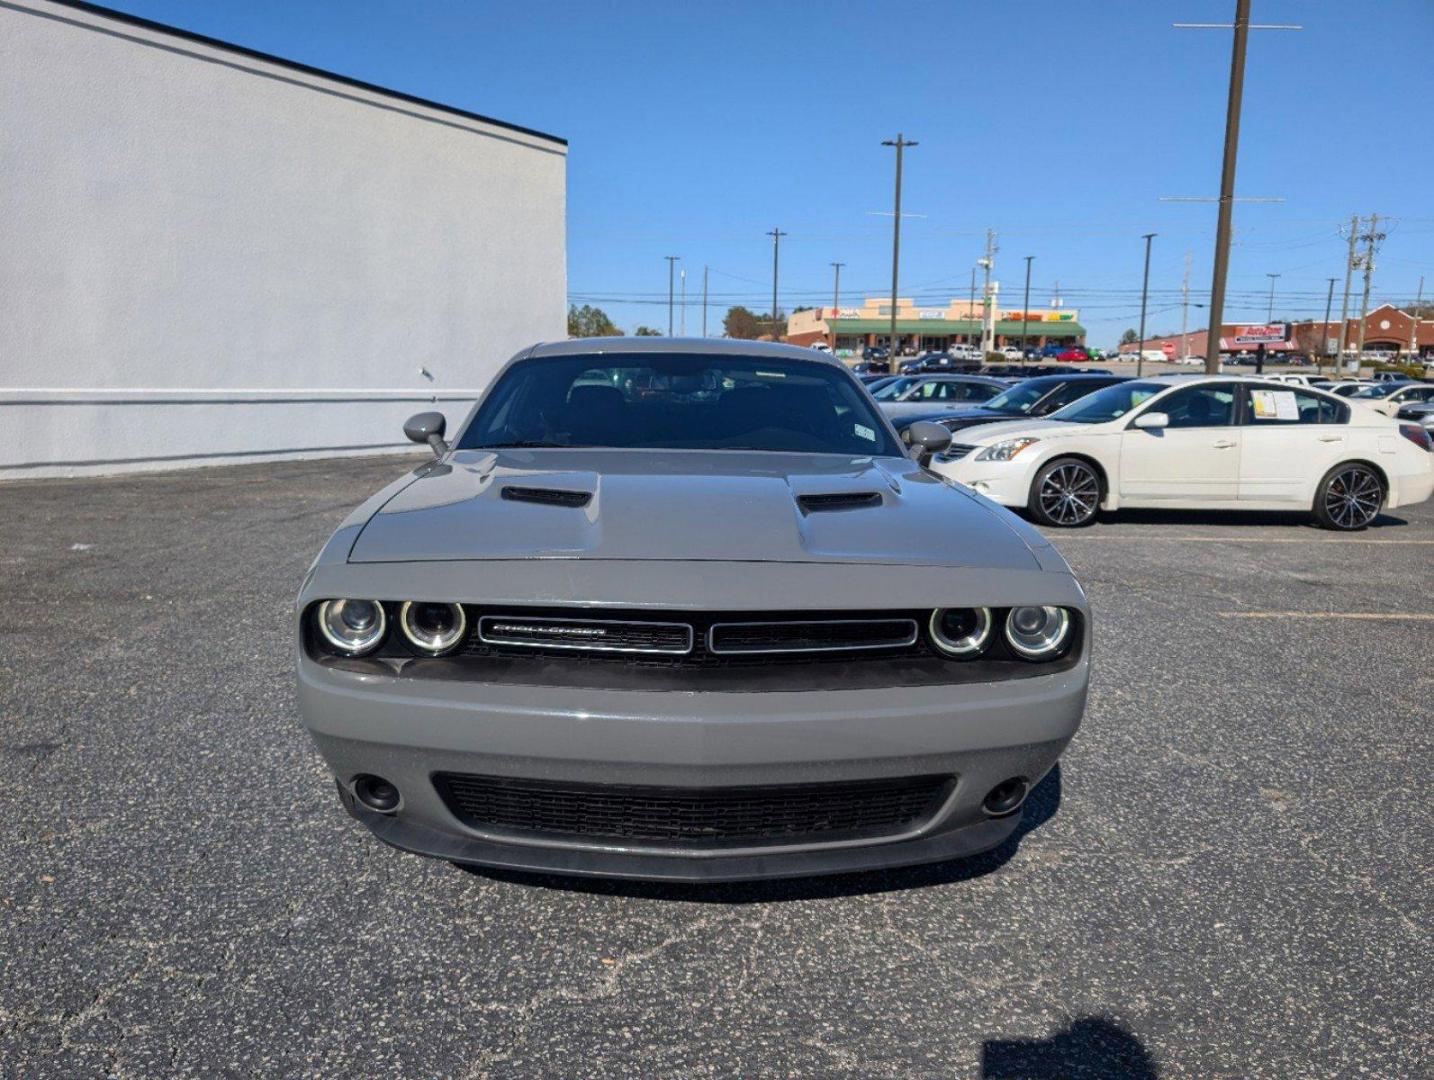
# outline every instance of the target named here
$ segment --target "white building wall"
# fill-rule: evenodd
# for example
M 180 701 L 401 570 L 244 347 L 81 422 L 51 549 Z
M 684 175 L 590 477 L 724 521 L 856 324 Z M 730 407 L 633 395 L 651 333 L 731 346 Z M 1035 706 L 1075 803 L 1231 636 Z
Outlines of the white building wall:
M 432 400 L 456 422 L 501 363 L 526 344 L 565 337 L 565 143 L 323 75 L 48 0 L 4 0 L 0 13 L 0 479 L 383 448 L 403 444 L 401 421 Z

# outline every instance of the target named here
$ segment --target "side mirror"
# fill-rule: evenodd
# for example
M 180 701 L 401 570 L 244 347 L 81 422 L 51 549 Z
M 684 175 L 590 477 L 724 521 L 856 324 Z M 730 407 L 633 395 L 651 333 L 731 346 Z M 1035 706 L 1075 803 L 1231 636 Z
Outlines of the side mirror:
M 431 447 L 437 457 L 441 457 L 448 452 L 449 447 L 443 438 L 446 428 L 446 419 L 442 413 L 434 411 L 417 414 L 411 418 L 404 424 L 404 431 L 407 438 L 417 443 L 426 443 Z
M 931 421 L 918 421 L 911 424 L 906 430 L 905 436 L 906 440 L 916 452 L 914 456 L 923 464 L 927 463 L 932 456 L 945 450 L 951 445 L 953 438 L 951 431 L 942 425 Z
M 1169 415 L 1163 412 L 1154 411 L 1143 413 L 1134 419 L 1133 427 L 1143 429 L 1163 429 L 1169 427 Z

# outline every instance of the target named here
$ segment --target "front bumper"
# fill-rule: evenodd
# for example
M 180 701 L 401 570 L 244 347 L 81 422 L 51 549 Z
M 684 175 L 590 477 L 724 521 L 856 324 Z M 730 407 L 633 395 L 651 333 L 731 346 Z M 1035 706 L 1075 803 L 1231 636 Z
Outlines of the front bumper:
M 975 460 L 976 450 L 967 457 L 934 465 L 934 471 L 947 478 L 958 482 L 1001 505 L 1010 508 L 1023 508 L 1028 506 L 1032 481 L 1035 470 L 1018 460 L 1009 462 L 980 462 Z
M 1079 664 L 1059 673 L 1003 682 L 850 691 L 743 693 L 619 691 L 435 681 L 344 671 L 301 657 L 299 687 L 302 718 L 338 781 L 344 804 L 382 840 L 403 849 L 458 862 L 545 872 L 688 881 L 770 878 L 888 867 L 972 855 L 999 845 L 1016 829 L 1020 814 L 992 818 L 980 806 L 988 791 L 1007 778 L 1024 776 L 1033 787 L 1052 766 L 1080 723 L 1088 679 L 1088 640 Z M 904 832 L 872 839 L 796 842 L 762 846 L 702 848 L 589 838 L 500 835 L 469 827 L 452 814 L 432 782 L 438 772 L 588 783 L 714 788 L 944 774 L 957 779 L 939 808 Z M 379 815 L 354 801 L 352 779 L 368 772 L 396 784 L 403 799 L 395 812 Z

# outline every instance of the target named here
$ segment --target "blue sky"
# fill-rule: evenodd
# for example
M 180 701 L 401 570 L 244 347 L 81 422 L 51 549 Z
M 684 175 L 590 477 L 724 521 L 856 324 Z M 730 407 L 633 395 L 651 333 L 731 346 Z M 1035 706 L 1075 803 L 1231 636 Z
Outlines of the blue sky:
M 1103 346 L 1137 322 L 1144 232 L 1154 232 L 1149 330 L 1178 330 L 1185 251 L 1193 252 L 1191 327 L 1203 325 L 1216 218 L 1213 205 L 1159 202 L 1160 196 L 1217 193 L 1231 39 L 1228 30 L 1172 30 L 1171 22 L 1228 22 L 1234 0 L 1084 0 L 966 3 L 490 3 L 426 0 L 115 0 L 118 9 L 568 138 L 568 282 L 575 300 L 593 299 L 625 328 L 666 325 L 666 254 L 680 255 L 688 272 L 688 333 L 699 332 L 702 266 L 711 266 L 711 331 L 729 304 L 770 307 L 771 227 L 782 228 L 782 307 L 831 303 L 832 261 L 841 261 L 843 302 L 889 291 L 892 152 L 879 144 L 900 130 L 921 144 L 907 154 L 900 292 L 930 303 L 965 294 L 988 227 L 997 229 L 1003 301 L 1019 308 L 1025 255 L 1034 255 L 1032 305 L 1049 303 L 1055 286 Z M 1264 320 L 1270 273 L 1278 273 L 1275 317 L 1322 316 L 1327 277 L 1344 275 L 1340 222 L 1374 211 L 1390 222 L 1372 288 L 1375 301 L 1412 302 L 1422 273 L 1434 295 L 1434 142 L 1429 136 L 1434 83 L 1434 7 L 1429 0 L 1253 0 L 1255 22 L 1302 24 L 1302 32 L 1252 32 L 1238 181 L 1239 194 L 1286 200 L 1238 206 L 1226 318 Z

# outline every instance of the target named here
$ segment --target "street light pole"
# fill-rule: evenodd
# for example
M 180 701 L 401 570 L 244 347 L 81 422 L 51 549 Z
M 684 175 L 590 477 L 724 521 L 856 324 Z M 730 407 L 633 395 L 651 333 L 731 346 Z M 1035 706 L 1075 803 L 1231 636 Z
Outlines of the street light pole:
M 685 322 L 687 302 L 686 301 L 686 272 L 685 267 L 679 274 L 681 284 L 680 323 L 680 332 L 682 336 L 686 336 Z
M 1273 308 L 1276 279 L 1281 276 L 1279 273 L 1267 273 L 1266 275 L 1270 280 L 1269 306 L 1267 312 L 1267 323 L 1272 323 L 1273 319 Z
M 788 234 L 775 227 L 765 235 L 773 237 L 773 291 L 771 323 L 772 339 L 774 343 L 780 340 L 777 329 L 779 246 L 780 238 Z
M 705 339 L 708 335 L 708 267 L 704 264 L 703 283 L 703 304 L 702 335 Z
M 1143 361 L 1145 333 L 1149 267 L 1150 263 L 1151 243 L 1156 234 L 1142 234 L 1145 241 L 1144 274 L 1143 278 L 1140 317 L 1139 339 L 1137 343 L 1137 369 L 1136 376 L 1140 377 L 1143 370 Z
M 1023 361 L 1026 355 L 1027 341 L 1028 315 L 1031 272 L 1031 267 L 1034 256 L 1025 256 L 1026 268 L 1022 318 L 1021 349 Z
M 831 262 L 830 264 L 834 269 L 834 282 L 833 309 L 839 311 L 840 305 L 839 301 L 840 293 L 840 272 L 845 263 L 841 262 Z
M 675 263 L 681 256 L 663 256 L 669 263 L 668 331 L 668 337 L 673 336 L 674 322 L 674 269 Z
M 895 140 L 883 140 L 882 145 L 895 147 L 895 186 L 893 224 L 892 286 L 891 291 L 889 359 L 889 371 L 897 371 L 897 320 L 899 257 L 903 158 L 904 148 L 919 145 L 914 141 L 904 140 L 903 133 L 899 132 Z

